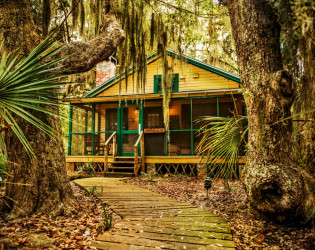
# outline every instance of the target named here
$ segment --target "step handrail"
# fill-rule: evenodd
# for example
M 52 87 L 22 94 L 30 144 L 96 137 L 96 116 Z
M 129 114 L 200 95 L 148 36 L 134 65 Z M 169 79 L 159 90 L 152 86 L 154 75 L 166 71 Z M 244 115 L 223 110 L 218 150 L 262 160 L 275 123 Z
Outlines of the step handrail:
M 115 131 L 106 141 L 104 145 L 104 172 L 107 172 L 108 160 L 108 156 L 110 148 L 109 148 L 111 140 L 113 139 L 113 162 L 115 159 L 115 157 L 117 153 L 117 131 Z
M 134 145 L 134 173 L 137 177 L 140 166 L 141 166 L 141 171 L 145 172 L 145 159 L 144 142 L 144 133 L 142 130 L 135 144 Z M 140 151 L 141 161 L 139 164 L 138 159 L 138 147 L 140 142 L 141 142 L 140 147 Z

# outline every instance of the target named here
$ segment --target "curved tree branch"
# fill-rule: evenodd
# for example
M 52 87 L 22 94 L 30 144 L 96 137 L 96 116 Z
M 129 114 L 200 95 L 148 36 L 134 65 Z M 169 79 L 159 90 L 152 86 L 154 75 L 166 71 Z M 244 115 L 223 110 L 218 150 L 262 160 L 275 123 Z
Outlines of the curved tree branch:
M 107 14 L 103 16 L 103 20 L 104 32 L 97 37 L 87 42 L 72 42 L 66 45 L 66 47 L 57 55 L 61 57 L 71 56 L 62 62 L 66 74 L 69 74 L 85 72 L 93 68 L 96 64 L 109 58 L 115 51 L 118 45 L 122 43 L 125 38 L 125 34 L 120 25 L 112 14 Z

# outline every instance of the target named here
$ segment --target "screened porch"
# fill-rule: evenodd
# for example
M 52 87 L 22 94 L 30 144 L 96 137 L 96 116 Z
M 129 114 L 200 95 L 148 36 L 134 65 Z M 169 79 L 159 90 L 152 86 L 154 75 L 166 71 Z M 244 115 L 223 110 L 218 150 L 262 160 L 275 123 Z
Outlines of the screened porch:
M 164 130 L 162 100 L 151 100 L 102 103 L 72 104 L 70 108 L 69 137 L 68 156 L 101 156 L 105 154 L 104 149 L 104 145 L 107 139 L 115 132 L 117 133 L 117 155 L 124 156 L 134 156 L 134 151 L 133 146 L 137 140 L 141 131 L 144 131 L 144 147 L 146 156 L 194 156 L 198 144 L 201 138 L 198 131 L 202 125 L 202 121 L 198 120 L 204 116 L 215 116 L 228 117 L 232 116 L 235 111 L 238 114 L 244 114 L 245 110 L 241 94 L 233 97 L 227 96 L 219 96 L 172 99 L 170 104 L 169 121 L 169 131 Z M 109 146 L 109 154 L 112 153 L 113 148 Z

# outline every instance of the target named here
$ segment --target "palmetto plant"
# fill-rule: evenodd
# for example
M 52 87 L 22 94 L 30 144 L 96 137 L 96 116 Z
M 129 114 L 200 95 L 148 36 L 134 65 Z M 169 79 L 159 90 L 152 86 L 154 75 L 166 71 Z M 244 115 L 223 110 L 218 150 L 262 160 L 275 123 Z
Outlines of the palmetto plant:
M 216 178 L 222 178 L 227 180 L 237 176 L 237 163 L 240 155 L 244 152 L 248 134 L 248 121 L 247 116 L 236 115 L 230 118 L 222 117 L 205 117 L 201 119 L 202 125 L 199 131 L 202 135 L 202 138 L 196 150 L 199 155 L 202 156 L 202 163 L 207 168 L 208 174 L 212 175 Z
M 1 54 L 0 63 L 0 117 L 1 127 L 10 127 L 14 132 L 29 153 L 33 154 L 32 148 L 16 120 L 16 117 L 19 116 L 40 129 L 50 135 L 58 135 L 46 122 L 43 115 L 56 115 L 52 108 L 46 108 L 57 105 L 58 96 L 58 92 L 62 83 L 59 81 L 61 70 L 55 65 L 63 59 L 52 59 L 52 57 L 62 49 L 56 45 L 51 35 L 40 44 L 25 58 L 21 57 L 17 52 L 9 54 L 5 51 Z M 5 155 L 5 146 L 0 132 L 0 152 Z

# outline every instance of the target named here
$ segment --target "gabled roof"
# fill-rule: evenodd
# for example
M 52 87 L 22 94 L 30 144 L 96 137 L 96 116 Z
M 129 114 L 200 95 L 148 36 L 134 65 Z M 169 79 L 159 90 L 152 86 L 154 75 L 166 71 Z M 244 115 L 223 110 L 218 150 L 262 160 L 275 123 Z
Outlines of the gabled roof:
M 203 62 L 184 55 L 181 55 L 171 50 L 167 49 L 167 55 L 178 59 L 182 59 L 186 61 L 185 62 L 208 71 L 219 75 L 235 82 L 240 83 L 240 80 L 238 76 L 229 72 L 223 70 L 206 63 Z M 113 83 L 117 80 L 122 79 L 123 79 L 125 73 L 121 74 L 123 75 L 117 75 L 114 77 L 105 82 L 101 85 L 95 88 L 86 94 L 84 97 L 92 97 L 97 94 L 106 89 Z M 155 53 L 147 57 L 148 65 L 159 59 L 162 56 Z M 112 86 L 118 83 L 120 81 L 115 82 Z M 134 72 L 132 72 L 132 73 L 127 76 L 131 76 Z M 129 70 L 132 71 L 132 68 Z

